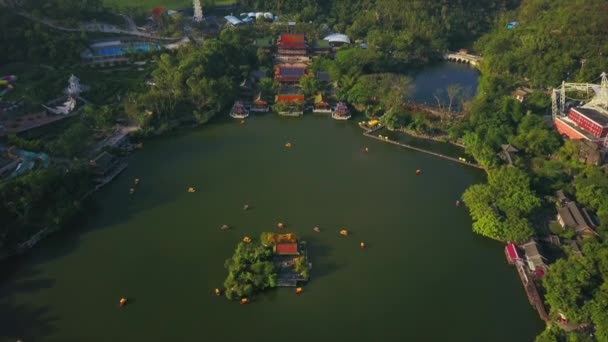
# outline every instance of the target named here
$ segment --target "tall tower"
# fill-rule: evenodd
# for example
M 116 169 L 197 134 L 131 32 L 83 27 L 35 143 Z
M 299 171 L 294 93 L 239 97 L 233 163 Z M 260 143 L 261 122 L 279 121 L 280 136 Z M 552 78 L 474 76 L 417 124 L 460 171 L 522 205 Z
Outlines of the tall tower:
M 194 12 L 194 21 L 198 23 L 202 22 L 204 20 L 201 3 L 200 4 L 200 0 L 193 0 Z

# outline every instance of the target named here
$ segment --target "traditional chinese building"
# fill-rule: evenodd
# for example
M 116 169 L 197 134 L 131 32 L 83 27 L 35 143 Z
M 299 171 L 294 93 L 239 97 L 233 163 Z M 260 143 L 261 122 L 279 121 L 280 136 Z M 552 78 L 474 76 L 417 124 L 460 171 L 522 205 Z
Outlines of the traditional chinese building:
M 274 76 L 275 80 L 281 83 L 298 83 L 300 79 L 304 76 L 306 72 L 306 68 L 303 66 L 299 66 L 283 64 L 284 65 L 279 65 L 275 67 L 275 74 Z

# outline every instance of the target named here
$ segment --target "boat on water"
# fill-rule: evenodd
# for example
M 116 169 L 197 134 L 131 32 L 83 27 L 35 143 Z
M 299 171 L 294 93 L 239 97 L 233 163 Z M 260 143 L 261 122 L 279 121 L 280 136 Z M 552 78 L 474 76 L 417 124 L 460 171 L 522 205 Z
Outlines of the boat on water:
M 243 101 L 236 101 L 233 106 L 231 110 L 230 115 L 232 118 L 239 119 L 243 119 L 248 117 L 249 115 L 249 109 L 244 106 L 242 102 Z
M 332 118 L 336 120 L 347 120 L 351 118 L 351 115 L 346 104 L 343 102 L 339 102 L 336 106 L 332 112 Z

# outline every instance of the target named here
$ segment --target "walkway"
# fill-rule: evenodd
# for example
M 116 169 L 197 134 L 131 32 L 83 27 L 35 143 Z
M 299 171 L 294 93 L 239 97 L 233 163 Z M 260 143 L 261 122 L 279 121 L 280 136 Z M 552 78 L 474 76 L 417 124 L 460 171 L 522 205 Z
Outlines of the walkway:
M 125 30 L 113 25 L 102 23 L 84 22 L 82 28 L 72 28 L 59 25 L 49 18 L 37 18 L 25 12 L 17 11 L 18 14 L 28 19 L 58 30 L 68 32 L 79 32 L 83 31 L 90 32 L 95 32 L 130 35 L 154 39 L 173 41 L 182 39 L 183 37 L 174 38 L 166 37 L 162 37 L 139 31 L 134 27 L 134 23 L 130 19 L 127 19 L 127 24 L 130 28 L 129 30 Z M 123 17 L 128 18 L 128 17 L 123 15 Z
M 374 139 L 410 149 L 415 151 L 424 153 L 455 162 L 472 167 L 479 169 L 484 169 L 483 167 L 477 164 L 472 163 L 461 160 L 460 159 L 448 156 L 435 152 L 416 147 L 403 143 L 391 140 L 387 140 L 379 137 L 372 134 L 373 133 L 385 127 L 384 126 L 380 126 L 372 130 L 367 130 L 363 135 Z
M 545 308 L 542 300 L 534 283 L 534 281 L 529 278 L 528 274 L 525 269 L 525 263 L 521 260 L 516 260 L 515 266 L 530 303 L 537 311 L 540 317 L 544 321 L 548 321 L 549 319 L 548 315 Z

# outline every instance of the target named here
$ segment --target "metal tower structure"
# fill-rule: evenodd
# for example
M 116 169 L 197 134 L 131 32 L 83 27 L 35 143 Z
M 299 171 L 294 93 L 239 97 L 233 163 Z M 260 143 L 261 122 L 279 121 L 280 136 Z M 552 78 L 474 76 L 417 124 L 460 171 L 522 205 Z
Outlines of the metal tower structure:
M 559 93 L 557 89 L 553 89 L 551 94 L 552 108 L 552 116 L 553 120 L 555 120 L 557 115 L 558 115 L 558 99 Z
M 567 97 L 567 92 L 576 91 L 584 92 L 587 94 L 587 98 L 591 95 L 590 91 L 593 91 L 594 96 L 591 100 L 575 99 L 581 101 L 588 101 L 587 106 L 601 107 L 605 110 L 608 109 L 608 76 L 606 73 L 602 73 L 601 77 L 602 81 L 600 85 L 591 83 L 576 83 L 562 82 L 560 88 L 553 89 L 552 96 L 552 115 L 553 117 L 565 115 L 565 106 Z
M 200 1 L 201 0 L 193 0 L 194 11 L 194 15 L 193 18 L 195 22 L 199 23 L 203 21 L 204 19 L 202 8 Z

